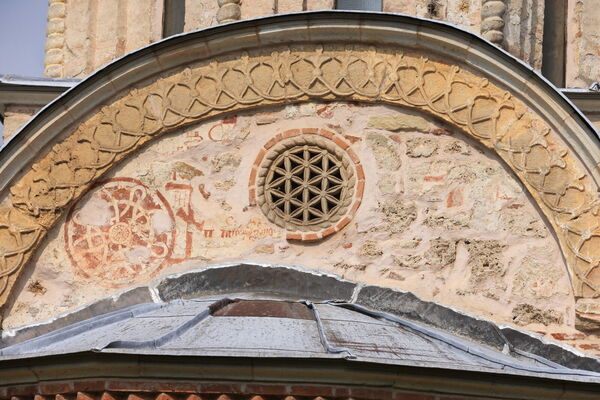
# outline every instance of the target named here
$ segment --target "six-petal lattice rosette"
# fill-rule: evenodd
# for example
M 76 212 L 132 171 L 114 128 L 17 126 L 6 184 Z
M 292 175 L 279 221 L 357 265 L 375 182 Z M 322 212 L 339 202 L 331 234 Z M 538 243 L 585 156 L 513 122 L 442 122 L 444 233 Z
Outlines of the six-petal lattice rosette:
M 256 191 L 255 200 L 270 221 L 287 230 L 289 239 L 315 240 L 336 232 L 344 226 L 358 207 L 364 184 L 363 172 L 357 158 L 348 145 L 339 139 L 332 140 L 335 135 L 327 131 L 316 130 L 311 134 L 296 134 L 288 132 L 265 145 L 266 152 L 263 157 L 259 156 L 256 165 L 258 178 L 251 185 L 251 189 Z M 357 181 L 360 185 L 360 194 L 357 188 Z

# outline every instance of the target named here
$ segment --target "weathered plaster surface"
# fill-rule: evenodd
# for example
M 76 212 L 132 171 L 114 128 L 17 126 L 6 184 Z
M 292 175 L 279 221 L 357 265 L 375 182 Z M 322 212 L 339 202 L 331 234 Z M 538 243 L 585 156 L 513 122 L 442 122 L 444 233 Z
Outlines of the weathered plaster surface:
M 439 0 L 435 1 L 435 7 L 429 8 L 427 2 L 418 0 L 383 0 L 383 11 L 412 15 L 424 18 L 429 18 L 441 20 L 449 22 L 475 33 L 479 33 L 480 20 L 481 1 L 457 0 L 458 1 Z
M 39 110 L 39 107 L 8 105 L 4 113 L 4 125 L 2 134 L 4 143 L 6 143 L 26 122 L 30 120 L 33 115 Z
M 132 0 L 125 2 L 114 0 L 82 0 L 70 2 L 63 0 L 51 0 L 48 15 L 45 69 L 46 76 L 57 78 L 70 77 L 83 78 L 98 68 L 130 51 L 143 47 L 162 38 L 164 4 L 158 0 Z M 536 0 L 505 0 L 506 11 L 500 19 L 504 21 L 499 45 L 537 69 L 541 68 L 542 54 L 544 3 Z M 482 14 L 482 2 L 470 0 L 435 0 L 433 9 L 428 2 L 417 0 L 383 0 L 383 11 L 398 13 L 445 21 L 477 34 L 485 36 L 488 29 Z M 263 0 L 241 1 L 222 1 L 224 23 L 242 19 L 248 19 L 284 13 L 335 9 L 335 0 Z M 571 39 L 577 59 L 576 63 L 586 70 L 592 68 L 593 60 L 583 62 L 583 53 L 588 60 L 591 55 L 584 52 L 596 45 L 594 30 L 594 13 L 588 12 L 582 20 L 581 5 L 576 8 L 572 30 L 575 36 Z M 185 0 L 184 32 L 210 27 L 218 24 L 219 0 L 192 1 Z M 580 39 L 580 29 L 585 29 L 586 35 Z M 578 72 L 573 72 L 573 79 L 577 79 Z M 585 71 L 584 76 L 590 77 L 590 71 Z
M 507 8 L 504 17 L 505 22 L 504 29 L 504 46 L 507 51 L 524 61 L 535 69 L 540 70 L 542 65 L 542 50 L 544 26 L 545 22 L 544 15 L 545 1 L 535 0 L 506 0 Z M 552 26 L 556 21 L 547 21 Z M 548 6 L 553 7 L 552 1 Z
M 187 32 L 212 26 L 217 23 L 216 16 L 219 6 L 216 0 L 203 1 L 185 0 L 185 8 L 184 31 Z
M 54 78 L 82 78 L 109 62 L 129 52 L 148 45 L 162 38 L 163 0 L 137 0 L 133 1 L 105 0 L 80 0 L 74 1 L 52 0 L 49 7 L 46 44 L 45 75 Z
M 310 103 L 210 121 L 164 137 L 112 171 L 108 178 L 73 206 L 69 214 L 53 232 L 26 272 L 28 277 L 2 325 L 6 328 L 38 321 L 79 306 L 132 285 L 148 282 L 158 276 L 225 261 L 248 260 L 293 264 L 333 272 L 352 280 L 409 290 L 426 300 L 432 300 L 505 323 L 516 323 L 530 330 L 572 333 L 574 301 L 567 271 L 556 241 L 543 218 L 516 178 L 500 163 L 499 158 L 464 136 L 422 116 L 385 106 L 364 106 L 342 103 Z M 344 137 L 359 157 L 365 171 L 366 186 L 362 204 L 350 224 L 334 236 L 309 244 L 285 240 L 285 232 L 268 222 L 258 207 L 249 206 L 248 186 L 250 171 L 259 149 L 272 137 L 286 130 L 305 127 L 328 129 Z

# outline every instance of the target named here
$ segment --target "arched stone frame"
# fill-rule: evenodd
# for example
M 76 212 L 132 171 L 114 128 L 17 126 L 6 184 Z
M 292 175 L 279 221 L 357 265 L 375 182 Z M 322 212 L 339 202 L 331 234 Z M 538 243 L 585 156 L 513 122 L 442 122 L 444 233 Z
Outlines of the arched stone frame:
M 72 202 L 84 194 L 108 169 L 147 142 L 174 129 L 226 113 L 273 105 L 311 101 L 354 101 L 410 107 L 451 124 L 497 153 L 523 183 L 555 229 L 568 265 L 576 298 L 596 298 L 600 296 L 600 205 L 598 193 L 600 149 L 594 129 L 559 92 L 528 67 L 474 35 L 440 23 L 405 16 L 340 12 L 324 12 L 288 15 L 230 24 L 168 39 L 131 54 L 105 67 L 45 108 L 2 151 L 4 161 L 0 168 L 0 188 L 6 196 L 10 189 L 10 204 L 0 210 L 0 304 L 4 303 L 20 271 L 45 236 Z

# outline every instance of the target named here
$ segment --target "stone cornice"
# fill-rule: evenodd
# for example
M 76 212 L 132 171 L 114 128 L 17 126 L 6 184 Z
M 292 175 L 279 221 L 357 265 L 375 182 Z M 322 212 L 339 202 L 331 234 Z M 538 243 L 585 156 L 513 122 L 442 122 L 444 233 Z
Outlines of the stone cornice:
M 7 105 L 12 105 L 38 107 L 42 107 L 46 105 L 62 94 L 71 87 L 77 84 L 80 80 L 65 80 L 43 79 L 9 76 L 0 76 L 0 117 L 4 114 Z
M 74 354 L 8 362 L 0 372 L 0 399 L 47 400 L 61 400 L 68 398 L 79 400 L 113 400 L 123 398 L 157 400 L 189 399 L 252 400 L 272 399 L 281 400 L 348 400 L 352 399 L 379 400 L 458 400 L 458 396 L 489 396 L 492 392 L 495 398 L 544 400 L 553 399 L 598 399 L 598 383 L 564 381 L 506 374 L 495 374 L 417 367 L 410 368 L 342 360 L 308 360 L 201 357 L 155 357 L 139 355 L 104 354 L 82 352 Z

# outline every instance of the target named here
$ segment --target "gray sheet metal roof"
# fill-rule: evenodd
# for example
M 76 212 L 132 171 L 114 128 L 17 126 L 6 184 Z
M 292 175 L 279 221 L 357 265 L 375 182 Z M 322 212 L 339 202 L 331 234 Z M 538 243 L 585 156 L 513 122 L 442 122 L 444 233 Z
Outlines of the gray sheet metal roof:
M 1 121 L 7 104 L 26 106 L 41 107 L 46 105 L 70 88 L 74 86 L 82 80 L 78 79 L 57 79 L 34 77 L 27 77 L 12 75 L 0 75 L 0 119 Z
M 502 352 L 448 333 L 388 314 L 370 310 L 354 304 L 344 303 L 257 299 L 231 299 L 221 297 L 212 299 L 177 300 L 161 304 L 149 303 L 132 306 L 116 312 L 94 317 L 27 341 L 0 350 L 0 361 L 93 351 L 103 353 L 151 355 L 318 359 L 343 358 L 350 360 L 405 366 L 425 367 L 519 375 L 600 383 L 600 374 L 567 368 L 537 356 L 521 353 Z

